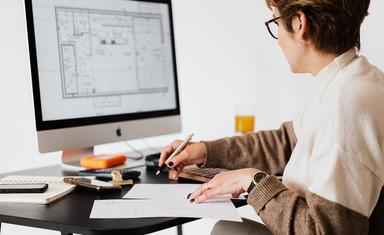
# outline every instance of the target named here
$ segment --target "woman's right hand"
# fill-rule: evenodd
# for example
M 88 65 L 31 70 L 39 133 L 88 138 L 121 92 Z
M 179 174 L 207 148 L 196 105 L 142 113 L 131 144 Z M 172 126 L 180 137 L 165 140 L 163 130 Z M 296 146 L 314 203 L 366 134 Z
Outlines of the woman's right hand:
M 178 176 L 185 166 L 197 164 L 204 164 L 206 157 L 206 147 L 204 143 L 190 143 L 176 156 L 168 163 L 168 167 L 175 171 L 172 176 L 174 179 Z M 159 167 L 162 166 L 172 153 L 182 144 L 182 140 L 176 140 L 162 150 L 159 161 Z

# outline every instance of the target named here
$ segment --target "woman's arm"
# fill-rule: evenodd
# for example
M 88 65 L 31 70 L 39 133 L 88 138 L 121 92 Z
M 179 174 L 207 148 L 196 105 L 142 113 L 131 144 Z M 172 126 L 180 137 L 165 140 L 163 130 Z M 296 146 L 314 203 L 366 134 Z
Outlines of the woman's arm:
M 296 189 L 294 182 L 290 182 L 290 186 L 286 186 L 274 176 L 269 175 L 257 183 L 250 192 L 247 201 L 259 215 L 268 228 L 275 234 L 367 234 L 369 227 L 369 218 L 378 201 L 383 184 L 381 178 L 355 155 L 337 148 L 331 150 L 325 155 L 313 160 L 310 177 L 312 181 L 308 183 L 307 187 Z M 235 197 L 248 189 L 253 177 L 259 170 L 251 168 L 223 172 L 217 175 L 207 183 L 200 186 L 190 197 L 191 202 L 200 203 L 218 195 L 232 193 Z M 365 156 L 370 159 L 370 153 L 366 151 Z
M 293 129 L 292 122 L 285 122 L 279 129 L 246 134 L 241 136 L 220 139 L 215 141 L 209 141 L 203 142 L 206 146 L 206 160 L 203 167 L 219 167 L 229 169 L 237 169 L 250 167 L 260 169 L 272 175 L 282 174 L 285 167 L 295 146 L 297 141 L 295 133 Z
M 350 209 L 338 203 L 329 200 L 310 192 L 306 192 L 304 197 L 299 196 L 299 194 L 286 188 L 280 181 L 270 175 L 267 180 L 261 182 L 261 185 L 257 185 L 252 191 L 248 198 L 248 202 L 260 216 L 268 228 L 275 234 L 347 234 L 351 235 L 356 234 L 368 234 L 369 224 L 369 220 L 367 216 Z M 275 191 L 270 189 L 275 187 Z
M 313 184 L 309 185 L 309 189 L 302 192 L 288 188 L 275 177 L 270 175 L 258 182 L 250 192 L 247 201 L 260 216 L 267 227 L 275 234 L 347 234 L 368 234 L 369 224 L 369 217 L 378 200 L 382 186 L 381 180 L 368 168 L 359 161 L 341 154 L 331 157 L 337 161 L 330 171 L 318 169 L 319 174 L 313 175 L 316 179 Z M 202 185 L 188 197 L 192 203 L 201 203 L 216 196 L 230 193 L 235 197 L 247 190 L 252 178 L 259 170 L 251 168 L 223 172 L 217 175 L 210 181 Z M 321 161 L 330 161 L 325 156 Z
M 250 193 L 248 198 L 248 202 L 255 210 L 259 214 L 263 221 L 274 234 L 368 234 L 369 224 L 369 217 L 378 201 L 383 184 L 381 180 L 374 171 L 353 154 L 344 152 L 340 149 L 336 149 L 323 156 L 313 160 L 311 169 L 311 176 L 312 182 L 308 184 L 308 189 L 303 191 L 294 190 L 285 186 L 273 176 L 269 176 L 254 187 Z M 370 153 L 367 151 L 365 157 L 370 158 Z M 295 186 L 292 181 L 290 185 Z

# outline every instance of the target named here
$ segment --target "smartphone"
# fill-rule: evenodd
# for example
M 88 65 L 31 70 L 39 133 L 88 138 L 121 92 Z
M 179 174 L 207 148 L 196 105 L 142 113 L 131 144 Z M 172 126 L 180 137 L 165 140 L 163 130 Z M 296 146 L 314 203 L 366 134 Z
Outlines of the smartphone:
M 46 191 L 48 187 L 48 184 L 42 183 L 39 183 L 35 184 L 0 184 L 0 193 L 42 193 Z

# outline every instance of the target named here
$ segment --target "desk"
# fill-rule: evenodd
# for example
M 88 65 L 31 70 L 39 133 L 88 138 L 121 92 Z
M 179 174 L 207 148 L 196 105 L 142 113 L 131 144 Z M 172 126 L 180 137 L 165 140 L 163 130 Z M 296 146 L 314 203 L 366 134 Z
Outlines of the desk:
M 47 205 L 21 204 L 12 204 L 0 203 L 0 222 L 59 231 L 63 234 L 68 235 L 73 233 L 97 235 L 106 234 L 110 235 L 125 234 L 143 234 L 153 232 L 184 224 L 198 219 L 194 218 L 147 218 L 125 219 L 89 219 L 94 200 L 103 199 L 120 199 L 131 188 L 129 187 L 119 192 L 104 194 L 97 194 L 92 192 L 81 190 L 77 190 L 59 200 Z M 63 171 L 60 165 L 47 167 L 24 171 L 14 172 L 11 174 L 24 175 L 61 176 L 73 175 L 73 173 Z M 173 181 L 168 180 L 167 174 L 163 174 L 156 176 L 151 172 L 147 172 L 145 167 L 135 168 L 141 172 L 140 181 L 137 183 L 178 183 Z M 237 207 L 245 204 L 244 201 L 234 203 Z M 0 175 L 1 178 L 6 175 Z M 178 230 L 180 233 L 180 226 Z

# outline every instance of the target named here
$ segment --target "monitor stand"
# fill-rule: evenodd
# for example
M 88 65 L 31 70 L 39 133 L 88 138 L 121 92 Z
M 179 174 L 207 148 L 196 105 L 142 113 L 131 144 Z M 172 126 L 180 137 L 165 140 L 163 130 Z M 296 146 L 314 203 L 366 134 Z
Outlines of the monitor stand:
M 85 168 L 80 166 L 80 159 L 86 156 L 94 155 L 94 147 L 87 147 L 89 148 L 84 148 L 76 150 L 63 150 L 62 157 L 61 165 L 63 169 L 64 170 L 70 172 L 77 172 L 80 170 L 85 170 Z M 130 158 L 130 156 L 134 156 L 136 154 L 137 156 L 137 153 L 133 152 L 129 152 L 124 154 L 128 157 L 124 165 L 117 166 L 116 168 L 135 168 L 145 166 L 145 157 L 139 158 Z M 145 156 L 157 152 L 155 148 L 150 148 L 152 149 L 142 149 L 138 150 Z
M 94 147 L 87 147 L 89 148 L 84 148 L 76 150 L 63 150 L 62 155 L 62 159 L 61 164 L 63 169 L 67 171 L 75 172 L 86 169 L 80 166 L 80 161 L 83 157 L 87 156 L 94 155 Z

